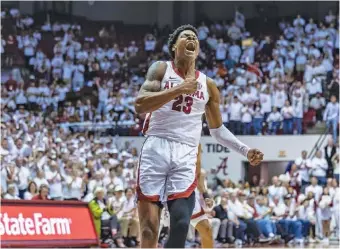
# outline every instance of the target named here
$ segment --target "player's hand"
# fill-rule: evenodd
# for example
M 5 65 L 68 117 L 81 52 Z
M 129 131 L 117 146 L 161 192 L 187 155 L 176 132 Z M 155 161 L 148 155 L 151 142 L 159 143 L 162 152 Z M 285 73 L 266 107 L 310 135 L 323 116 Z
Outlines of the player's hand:
M 205 198 L 205 203 L 208 208 L 212 208 L 214 203 L 214 201 L 213 200 L 209 198 Z
M 261 162 L 263 159 L 264 154 L 260 151 L 257 149 L 250 149 L 248 152 L 247 157 L 249 162 L 252 166 L 256 166 L 261 163 Z
M 191 94 L 197 91 L 198 82 L 197 82 L 195 78 L 186 78 L 182 84 L 181 83 L 180 87 L 182 94 Z

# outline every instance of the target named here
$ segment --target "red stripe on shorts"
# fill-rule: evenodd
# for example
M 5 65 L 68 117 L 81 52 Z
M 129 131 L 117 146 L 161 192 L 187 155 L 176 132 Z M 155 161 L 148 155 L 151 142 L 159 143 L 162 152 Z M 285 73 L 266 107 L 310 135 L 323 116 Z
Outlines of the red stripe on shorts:
M 205 214 L 204 210 L 201 206 L 201 208 L 200 212 L 195 214 L 191 216 L 191 219 L 195 219 Z
M 180 193 L 176 193 L 169 195 L 167 199 L 170 200 L 172 200 L 182 198 L 188 198 L 190 196 L 197 186 L 197 179 L 195 175 L 195 178 L 193 182 L 186 191 Z

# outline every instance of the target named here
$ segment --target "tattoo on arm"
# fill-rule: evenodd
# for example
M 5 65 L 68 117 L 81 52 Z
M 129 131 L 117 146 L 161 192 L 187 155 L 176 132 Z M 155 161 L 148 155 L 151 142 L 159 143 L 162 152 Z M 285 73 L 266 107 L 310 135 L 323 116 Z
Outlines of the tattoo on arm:
M 161 89 L 161 81 L 163 77 L 163 73 L 160 72 L 163 71 L 161 67 L 164 66 L 165 63 L 159 61 L 152 64 L 149 69 L 146 76 L 146 80 L 142 86 L 141 89 L 141 91 L 146 92 L 159 92 Z
M 160 82 L 156 80 L 152 81 L 146 80 L 142 86 L 141 88 L 141 92 L 159 92 L 161 90 L 161 86 Z

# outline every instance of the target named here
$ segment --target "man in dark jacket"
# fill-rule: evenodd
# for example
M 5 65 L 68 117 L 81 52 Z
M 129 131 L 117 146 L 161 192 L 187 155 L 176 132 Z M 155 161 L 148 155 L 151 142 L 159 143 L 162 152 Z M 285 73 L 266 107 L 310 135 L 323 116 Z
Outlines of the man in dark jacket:
M 328 143 L 324 148 L 324 152 L 325 158 L 328 164 L 327 175 L 327 177 L 333 177 L 333 171 L 332 158 L 336 153 L 336 147 L 332 138 L 329 138 Z
M 226 197 L 222 197 L 220 205 L 214 207 L 213 211 L 214 217 L 220 219 L 221 223 L 220 227 L 219 232 L 218 240 L 223 243 L 233 243 L 235 239 L 233 236 L 233 227 L 234 225 L 232 221 L 228 220 L 227 202 L 227 198 Z

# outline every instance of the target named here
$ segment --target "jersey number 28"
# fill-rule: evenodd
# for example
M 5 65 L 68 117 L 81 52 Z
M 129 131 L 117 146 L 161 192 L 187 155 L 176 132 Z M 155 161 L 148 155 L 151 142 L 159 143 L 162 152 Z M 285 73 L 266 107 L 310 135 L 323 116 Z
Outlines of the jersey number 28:
M 183 97 L 183 95 L 181 95 L 175 98 L 175 102 L 173 103 L 172 110 L 174 110 L 179 112 L 183 111 L 186 114 L 190 114 L 191 112 L 191 108 L 193 104 L 193 98 L 189 96 Z M 183 106 L 182 103 L 185 102 L 185 103 Z

